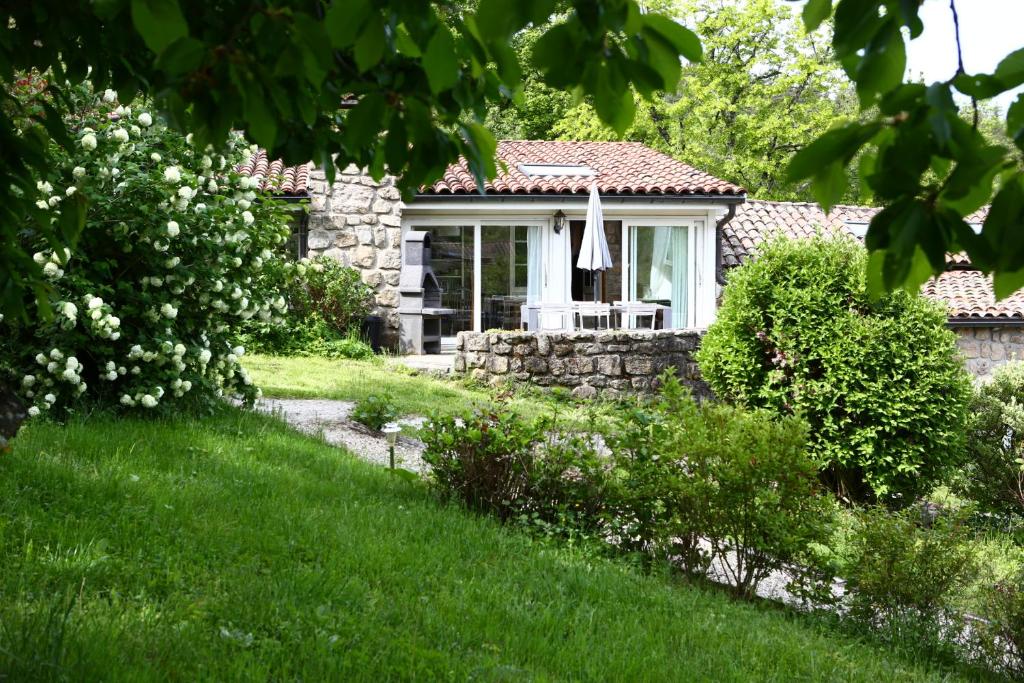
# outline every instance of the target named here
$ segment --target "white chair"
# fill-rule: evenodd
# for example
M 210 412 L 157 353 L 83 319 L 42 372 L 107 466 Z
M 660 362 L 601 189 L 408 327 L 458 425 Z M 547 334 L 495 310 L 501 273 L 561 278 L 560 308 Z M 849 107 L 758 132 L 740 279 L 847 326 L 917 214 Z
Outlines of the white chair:
M 538 306 L 538 312 L 537 317 L 539 330 L 574 330 L 574 310 L 572 305 L 561 303 L 540 303 Z
M 574 306 L 575 321 L 578 329 L 585 329 L 584 318 L 593 318 L 595 322 L 595 329 L 601 329 L 600 324 L 602 317 L 605 322 L 604 329 L 609 329 L 611 326 L 611 307 L 608 303 L 592 302 L 577 302 Z
M 650 321 L 649 329 L 654 330 L 656 326 L 656 318 L 659 307 L 657 304 L 650 304 L 639 302 L 617 302 L 622 307 L 621 318 L 623 326 L 628 329 L 638 329 L 647 328 L 647 324 L 641 325 L 639 319 L 649 317 Z

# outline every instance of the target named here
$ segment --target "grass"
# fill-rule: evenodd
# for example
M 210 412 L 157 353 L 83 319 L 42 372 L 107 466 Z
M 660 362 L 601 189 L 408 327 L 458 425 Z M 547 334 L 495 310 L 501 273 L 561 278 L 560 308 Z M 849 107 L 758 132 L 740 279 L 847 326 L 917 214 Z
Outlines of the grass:
M 64 427 L 38 422 L 26 428 L 0 466 L 0 680 L 483 680 L 487 681 L 614 680 L 645 681 L 670 680 L 954 680 L 958 675 L 907 661 L 893 651 L 836 634 L 816 620 L 741 602 L 658 575 L 646 575 L 627 565 L 548 545 L 435 501 L 424 487 L 392 476 L 267 417 L 227 408 L 212 417 L 140 421 L 100 417 Z
M 266 396 L 282 398 L 315 398 L 357 401 L 370 395 L 388 393 L 402 415 L 427 415 L 433 412 L 449 415 L 463 413 L 476 406 L 493 400 L 493 391 L 467 382 L 414 373 L 396 360 L 367 361 L 305 357 L 254 356 L 245 356 L 244 365 Z M 534 417 L 557 408 L 570 418 L 587 419 L 586 404 L 574 405 L 543 394 L 537 389 L 519 388 L 503 390 L 511 408 L 526 417 Z M 601 406 L 600 402 L 589 402 L 590 406 Z

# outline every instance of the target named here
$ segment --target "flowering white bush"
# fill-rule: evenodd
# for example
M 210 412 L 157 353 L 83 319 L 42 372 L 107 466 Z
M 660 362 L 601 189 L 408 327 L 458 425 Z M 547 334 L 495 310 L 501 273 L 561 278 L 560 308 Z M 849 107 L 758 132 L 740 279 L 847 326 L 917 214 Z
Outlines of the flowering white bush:
M 170 130 L 141 105 L 119 105 L 116 93 L 109 90 L 98 96 L 88 95 L 73 117 L 78 143 L 71 154 L 55 148 L 52 172 L 37 185 L 50 198 L 39 203 L 60 224 L 64 203 L 89 201 L 86 223 L 75 249 L 55 253 L 29 235 L 28 241 L 56 294 L 52 319 L 31 328 L 10 320 L 0 321 L 0 352 L 33 416 L 53 410 L 66 411 L 82 400 L 152 410 L 177 398 L 237 395 L 250 402 L 259 394 L 239 362 L 246 350 L 232 345 L 233 327 L 243 320 L 281 321 L 282 293 L 262 274 L 264 264 L 289 269 L 278 262 L 279 246 L 289 235 L 280 205 L 257 191 L 259 181 L 235 174 L 235 166 L 251 151 L 236 137 L 222 153 L 194 148 L 190 139 Z

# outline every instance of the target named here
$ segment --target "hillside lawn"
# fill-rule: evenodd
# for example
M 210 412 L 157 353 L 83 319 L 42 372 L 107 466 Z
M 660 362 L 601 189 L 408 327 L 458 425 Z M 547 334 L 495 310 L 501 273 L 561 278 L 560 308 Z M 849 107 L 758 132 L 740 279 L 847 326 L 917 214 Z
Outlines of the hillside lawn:
M 600 680 L 948 680 L 958 675 L 908 661 L 895 652 L 833 631 L 821 620 L 727 599 L 724 595 L 577 550 L 556 547 L 438 502 L 424 485 L 406 481 L 295 431 L 274 418 L 225 407 L 215 415 L 142 421 L 99 416 L 62 426 L 38 422 L 24 429 L 0 469 L 0 679 L 135 680 Z

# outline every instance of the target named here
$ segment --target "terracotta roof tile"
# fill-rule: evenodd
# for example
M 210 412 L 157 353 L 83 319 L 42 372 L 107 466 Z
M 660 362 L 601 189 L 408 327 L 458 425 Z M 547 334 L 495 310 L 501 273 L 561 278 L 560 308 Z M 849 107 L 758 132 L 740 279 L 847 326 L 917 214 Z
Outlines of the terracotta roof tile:
M 647 195 L 743 195 L 743 188 L 700 171 L 636 142 L 512 141 L 500 141 L 497 147 L 497 158 L 508 167 L 485 185 L 485 192 L 495 194 L 586 194 L 596 179 L 601 194 Z M 449 165 L 441 179 L 429 186 L 421 188 L 421 194 L 470 194 L 478 192 L 478 186 L 465 160 L 460 158 L 459 162 Z M 597 176 L 532 176 L 521 172 L 519 164 L 581 165 L 594 170 Z
M 817 204 L 749 200 L 737 207 L 736 215 L 723 227 L 722 244 L 722 261 L 724 267 L 734 267 L 752 255 L 757 246 L 772 234 L 781 233 L 794 238 L 812 237 L 817 231 L 850 233 L 847 223 L 867 223 L 881 209 L 861 206 L 837 206 L 827 216 Z M 950 320 L 1024 320 L 1024 292 L 1019 292 L 999 302 L 995 300 L 991 277 L 979 271 L 971 269 L 969 259 L 963 254 L 949 254 L 946 259 L 950 269 L 922 286 L 922 295 L 948 305 Z M 987 215 L 987 208 L 968 216 L 968 223 L 982 223 Z
M 998 302 L 995 299 L 991 276 L 976 270 L 957 269 L 948 271 L 928 281 L 922 288 L 922 294 L 934 300 L 946 303 L 951 320 L 980 319 L 1003 320 L 1011 319 L 1024 321 L 1024 292 L 1019 291 Z
M 270 161 L 265 150 L 261 149 L 251 155 L 249 160 L 239 166 L 237 170 L 240 174 L 261 179 L 260 189 L 268 191 L 278 196 L 304 196 L 308 194 L 308 181 L 312 164 L 308 163 L 292 166 L 285 166 L 281 159 Z

